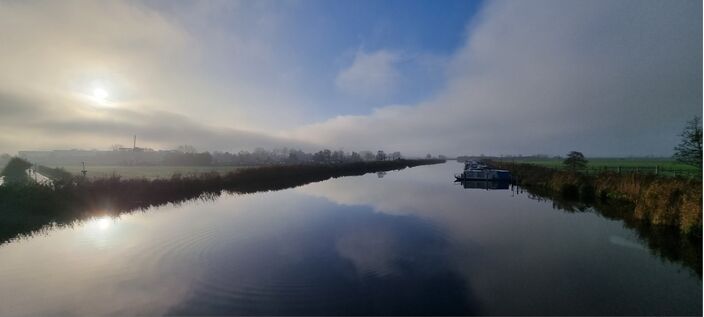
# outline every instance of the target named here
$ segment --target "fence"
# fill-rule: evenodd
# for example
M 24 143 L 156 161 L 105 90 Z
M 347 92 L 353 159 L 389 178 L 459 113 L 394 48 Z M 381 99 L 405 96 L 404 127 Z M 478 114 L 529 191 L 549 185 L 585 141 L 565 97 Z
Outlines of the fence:
M 650 174 L 667 177 L 681 177 L 694 178 L 701 177 L 701 171 L 693 169 L 670 169 L 657 166 L 603 166 L 599 167 L 590 167 L 583 169 L 579 169 L 578 172 L 588 174 L 590 175 L 610 172 L 621 174 L 633 173 L 646 174 Z

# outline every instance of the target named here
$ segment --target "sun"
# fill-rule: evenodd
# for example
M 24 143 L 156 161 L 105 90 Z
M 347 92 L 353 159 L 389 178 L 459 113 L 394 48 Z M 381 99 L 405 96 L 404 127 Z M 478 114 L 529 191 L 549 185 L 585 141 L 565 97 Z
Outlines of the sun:
M 92 95 L 95 100 L 102 103 L 106 101 L 109 95 L 107 91 L 103 88 L 99 87 L 97 87 L 93 89 Z

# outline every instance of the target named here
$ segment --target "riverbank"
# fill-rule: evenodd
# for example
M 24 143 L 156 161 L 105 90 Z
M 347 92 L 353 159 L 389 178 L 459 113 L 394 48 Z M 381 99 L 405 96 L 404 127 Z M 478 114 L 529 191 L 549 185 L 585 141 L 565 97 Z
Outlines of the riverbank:
M 69 224 L 79 219 L 95 216 L 112 215 L 172 203 L 178 203 L 194 199 L 213 199 L 223 192 L 232 193 L 248 193 L 289 188 L 337 177 L 360 175 L 368 173 L 397 170 L 422 165 L 443 163 L 445 160 L 425 160 L 412 160 L 376 161 L 333 164 L 285 165 L 247 168 L 224 174 L 214 172 L 186 177 L 176 174 L 169 178 L 145 179 L 121 179 L 118 175 L 106 178 L 88 179 L 78 177 L 55 179 L 53 186 L 45 186 L 34 183 L 8 183 L 0 187 L 0 241 L 5 241 L 22 234 L 28 234 L 50 224 L 62 225 Z
M 551 195 L 558 195 L 564 198 L 589 202 L 598 201 L 603 203 L 610 200 L 632 205 L 632 218 L 649 224 L 667 226 L 676 228 L 685 235 L 698 237 L 702 237 L 702 184 L 700 180 L 674 177 L 660 177 L 653 175 L 634 173 L 622 173 L 606 172 L 594 175 L 587 175 L 530 164 L 499 162 L 491 162 L 496 167 L 510 170 L 517 185 L 529 188 L 541 188 L 549 191 Z

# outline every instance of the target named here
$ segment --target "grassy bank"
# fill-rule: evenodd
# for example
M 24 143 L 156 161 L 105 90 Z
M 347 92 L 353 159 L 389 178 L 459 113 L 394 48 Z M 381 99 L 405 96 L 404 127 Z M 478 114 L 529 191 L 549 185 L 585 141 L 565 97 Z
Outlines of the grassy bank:
M 632 206 L 631 210 L 633 219 L 650 224 L 666 226 L 677 228 L 682 234 L 700 237 L 702 234 L 702 181 L 687 178 L 667 177 L 658 177 L 654 175 L 634 173 L 617 173 L 607 172 L 594 175 L 587 175 L 530 164 L 501 162 L 493 162 L 497 167 L 510 169 L 518 185 L 530 188 L 543 188 L 552 194 L 565 198 L 589 202 L 615 200 Z
M 646 244 L 650 252 L 666 261 L 682 265 L 698 277 L 702 278 L 702 238 L 694 235 L 686 235 L 681 233 L 678 227 L 655 225 L 637 218 L 633 210 L 633 205 L 628 203 L 621 203 L 617 201 L 602 201 L 598 199 L 588 202 L 573 199 L 565 198 L 542 187 L 522 187 L 530 194 L 529 198 L 540 200 L 548 200 L 552 202 L 553 208 L 569 213 L 594 212 L 605 218 L 621 222 L 623 226 L 634 231 L 639 239 Z
M 215 172 L 222 174 L 226 174 L 247 167 L 235 166 L 128 166 L 107 165 L 103 166 L 86 166 L 87 176 L 92 179 L 97 178 L 106 178 L 114 175 L 118 175 L 123 179 L 138 179 L 145 178 L 149 179 L 162 178 L 167 178 L 174 174 L 180 174 L 184 176 L 193 176 Z M 61 166 L 61 168 L 76 176 L 81 176 L 82 166 Z
M 618 166 L 626 168 L 633 167 L 653 167 L 657 166 L 669 169 L 679 169 L 696 171 L 696 167 L 675 161 L 675 160 L 668 158 L 592 158 L 588 158 L 590 167 L 598 168 L 605 167 L 618 167 Z M 564 167 L 563 159 L 551 158 L 545 158 L 541 159 L 533 158 L 517 158 L 505 161 L 506 162 L 510 162 L 539 165 L 561 169 Z
M 259 167 L 243 169 L 223 174 L 214 172 L 185 177 L 175 173 L 169 178 L 143 179 L 123 179 L 118 176 L 94 179 L 77 177 L 55 179 L 53 187 L 39 185 L 31 182 L 6 184 L 0 187 L 0 241 L 5 241 L 19 235 L 31 233 L 50 224 L 69 224 L 79 219 L 100 215 L 116 215 L 124 212 L 172 203 L 177 203 L 192 199 L 206 199 L 216 197 L 224 191 L 230 193 L 248 193 L 289 188 L 336 177 L 358 175 L 375 172 L 395 170 L 422 165 L 442 163 L 444 160 L 396 160 L 331 164 L 320 164 Z

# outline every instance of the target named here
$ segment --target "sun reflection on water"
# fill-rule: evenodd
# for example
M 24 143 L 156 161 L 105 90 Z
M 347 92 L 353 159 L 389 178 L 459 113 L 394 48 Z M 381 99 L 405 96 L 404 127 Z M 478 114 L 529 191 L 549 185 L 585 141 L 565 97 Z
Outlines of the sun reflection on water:
M 104 231 L 110 228 L 112 221 L 110 217 L 108 216 L 104 216 L 94 220 L 95 226 L 99 229 Z
M 85 234 L 84 242 L 100 249 L 105 248 L 114 243 L 116 231 L 116 218 L 107 215 L 93 218 L 86 222 L 83 226 Z

